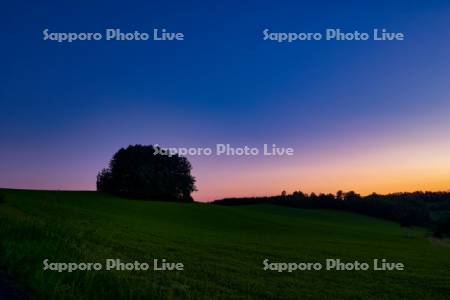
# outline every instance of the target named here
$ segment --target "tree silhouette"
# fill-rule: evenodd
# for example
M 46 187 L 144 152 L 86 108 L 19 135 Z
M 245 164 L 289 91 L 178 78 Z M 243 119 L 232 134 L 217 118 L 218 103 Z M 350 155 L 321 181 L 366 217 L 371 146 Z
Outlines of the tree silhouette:
M 191 165 L 186 158 L 175 154 L 168 155 L 162 154 L 159 147 L 137 145 L 131 146 L 131 145 L 126 148 L 122 148 L 113 156 L 107 169 L 103 169 L 97 176 L 97 190 L 125 197 L 152 200 L 162 200 L 186 202 L 192 202 L 191 193 L 196 190 L 195 185 L 195 179 L 191 174 Z

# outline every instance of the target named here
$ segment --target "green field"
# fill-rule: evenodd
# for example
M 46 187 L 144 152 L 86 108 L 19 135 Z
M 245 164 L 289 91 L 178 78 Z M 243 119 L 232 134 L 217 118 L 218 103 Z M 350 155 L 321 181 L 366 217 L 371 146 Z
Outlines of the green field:
M 59 192 L 0 190 L 6 201 L 0 205 L 0 266 L 37 298 L 50 299 L 225 299 L 241 298 L 256 299 L 450 299 L 450 248 L 447 242 L 430 240 L 423 229 L 407 230 L 394 223 L 344 212 L 296 209 L 271 206 L 224 207 L 205 204 L 183 204 L 126 200 L 92 192 Z M 376 257 L 404 263 L 406 271 L 300 271 L 291 273 L 264 271 L 262 261 L 267 258 L 275 262 L 323 262 L 328 258 L 338 258 L 346 262 L 371 262 Z M 81 271 L 61 273 L 43 270 L 43 260 L 48 259 L 53 262 L 103 262 L 109 258 L 117 258 L 129 262 L 148 262 L 160 258 L 184 263 L 185 270 L 176 272 L 146 271 Z

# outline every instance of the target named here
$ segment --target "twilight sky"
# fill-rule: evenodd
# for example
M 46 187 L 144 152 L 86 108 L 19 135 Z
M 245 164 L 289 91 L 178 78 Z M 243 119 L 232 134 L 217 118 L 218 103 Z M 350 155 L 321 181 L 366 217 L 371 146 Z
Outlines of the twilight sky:
M 65 3 L 42 1 L 10 1 L 1 8 L 0 89 L 0 187 L 84 190 L 94 189 L 96 173 L 106 165 L 115 151 L 130 144 L 157 144 L 167 147 L 214 147 L 218 143 L 262 148 L 263 143 L 295 148 L 295 155 L 290 157 L 232 157 L 228 156 L 190 157 L 199 191 L 193 195 L 196 200 L 210 200 L 223 197 L 277 194 L 282 191 L 329 192 L 352 189 L 360 193 L 450 189 L 450 3 L 446 1 L 410 1 L 403 1 L 338 1 L 272 1 L 221 1 L 217 3 L 201 1 L 160 1 L 124 2 L 60 1 Z M 123 31 L 152 32 L 154 27 L 184 33 L 185 41 L 78 41 L 71 43 L 44 42 L 42 31 L 47 28 L 52 32 L 104 32 L 105 28 L 119 28 Z M 323 32 L 328 28 L 341 28 L 345 31 L 371 32 L 376 28 L 405 33 L 405 41 L 307 41 L 288 43 L 264 41 L 262 31 L 267 28 L 274 32 Z

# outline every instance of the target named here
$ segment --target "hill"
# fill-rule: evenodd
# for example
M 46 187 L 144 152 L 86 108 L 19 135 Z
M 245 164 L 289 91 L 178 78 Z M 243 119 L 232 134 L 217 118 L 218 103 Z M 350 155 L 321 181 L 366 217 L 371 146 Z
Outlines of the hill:
M 401 298 L 446 299 L 450 293 L 450 249 L 446 243 L 434 243 L 423 229 L 406 230 L 395 223 L 340 211 L 308 210 L 268 205 L 228 207 L 214 205 L 149 202 L 121 199 L 94 192 L 63 192 L 0 190 L 6 201 L 0 205 L 0 265 L 39 298 L 54 299 L 144 299 L 184 298 L 191 299 L 235 298 L 258 299 L 266 298 L 303 299 L 345 299 L 372 298 L 395 299 Z M 276 272 L 263 270 L 263 260 L 268 259 L 272 262 L 323 262 L 331 257 L 347 262 L 371 262 L 375 258 L 404 263 L 405 271 L 318 271 Z M 59 272 L 42 270 L 45 258 L 52 262 L 102 262 L 110 258 L 118 258 L 125 262 L 150 262 L 155 258 L 184 263 L 184 271 L 87 271 Z

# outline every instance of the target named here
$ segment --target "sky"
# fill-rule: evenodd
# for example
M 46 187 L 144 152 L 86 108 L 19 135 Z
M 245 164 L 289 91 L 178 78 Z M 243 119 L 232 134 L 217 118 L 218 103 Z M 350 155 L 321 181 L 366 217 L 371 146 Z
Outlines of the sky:
M 404 1 L 282 1 L 143 1 L 139 2 L 87 1 L 10 1 L 1 8 L 0 89 L 0 187 L 41 189 L 94 190 L 96 173 L 106 166 L 116 150 L 131 144 L 158 144 L 164 147 L 212 147 L 221 144 L 262 148 L 265 143 L 294 148 L 295 155 L 277 157 L 189 156 L 197 182 L 196 200 L 205 201 L 234 196 L 256 196 L 278 194 L 282 191 L 329 192 L 340 190 L 354 190 L 362 194 L 422 190 L 450 190 L 450 3 L 446 1 L 411 1 Z M 60 43 L 43 39 L 43 29 L 53 32 L 103 32 L 107 28 L 118 28 L 122 31 L 152 32 L 155 28 L 184 33 L 184 41 L 79 41 Z M 404 33 L 404 41 L 302 41 L 283 43 L 263 39 L 263 29 L 273 32 L 323 32 L 328 28 L 340 28 L 346 32 L 371 32 L 375 28 Z

